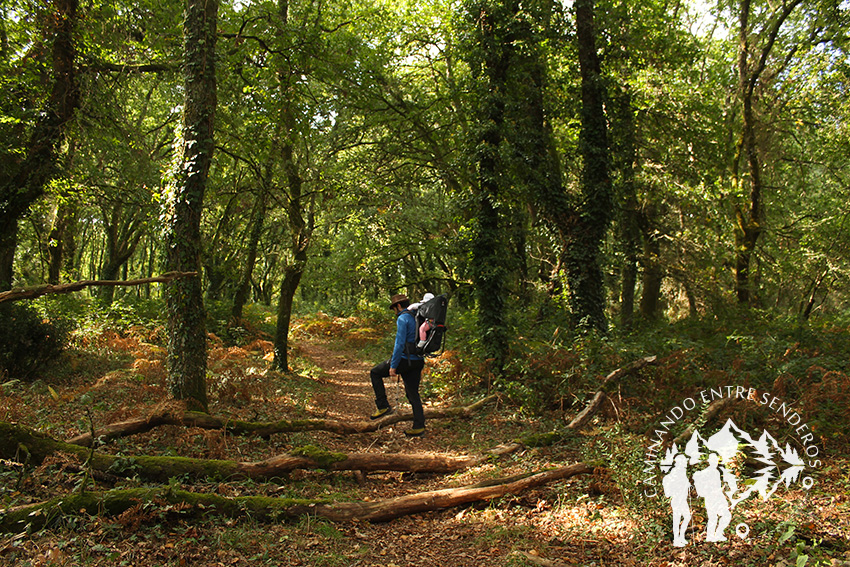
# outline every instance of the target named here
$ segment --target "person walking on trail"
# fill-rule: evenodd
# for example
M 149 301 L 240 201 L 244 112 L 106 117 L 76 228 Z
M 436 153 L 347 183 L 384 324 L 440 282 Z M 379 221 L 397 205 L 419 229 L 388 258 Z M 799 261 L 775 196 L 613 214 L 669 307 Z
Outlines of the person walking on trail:
M 415 318 L 409 309 L 410 301 L 406 295 L 394 295 L 391 299 L 390 309 L 395 312 L 397 329 L 393 351 L 390 359 L 375 366 L 370 373 L 371 381 L 375 396 L 377 410 L 371 415 L 371 419 L 378 419 L 393 412 L 388 400 L 384 383 L 384 378 L 392 376 L 400 376 L 404 385 L 405 393 L 413 412 L 413 426 L 404 433 L 411 438 L 423 435 L 425 431 L 425 417 L 419 390 L 424 362 L 423 356 L 415 354 L 415 346 L 418 337 Z

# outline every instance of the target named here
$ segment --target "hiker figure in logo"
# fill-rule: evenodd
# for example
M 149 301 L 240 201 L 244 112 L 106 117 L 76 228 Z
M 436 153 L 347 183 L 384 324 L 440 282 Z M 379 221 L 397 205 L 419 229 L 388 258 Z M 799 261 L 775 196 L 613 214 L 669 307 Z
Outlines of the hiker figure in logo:
M 677 547 L 684 547 L 688 543 L 685 537 L 688 525 L 691 519 L 691 513 L 688 501 L 688 495 L 690 488 L 690 481 L 687 475 L 688 456 L 679 453 L 675 458 L 674 465 L 664 478 L 662 484 L 666 496 L 671 499 L 671 506 L 673 514 L 673 534 L 674 538 L 673 545 Z
M 693 481 L 697 494 L 704 499 L 707 517 L 706 536 L 706 541 L 711 542 L 727 541 L 724 532 L 731 520 L 730 503 L 723 491 L 723 481 L 721 470 L 725 471 L 725 467 L 719 466 L 719 456 L 712 452 L 709 456 L 709 463 L 706 468 L 693 474 Z

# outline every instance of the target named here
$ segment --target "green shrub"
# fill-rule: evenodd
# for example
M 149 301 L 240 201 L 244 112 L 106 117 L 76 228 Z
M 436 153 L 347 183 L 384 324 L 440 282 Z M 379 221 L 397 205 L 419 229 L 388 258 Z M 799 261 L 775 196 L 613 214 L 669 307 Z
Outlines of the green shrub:
M 61 318 L 45 319 L 33 308 L 27 305 L 18 303 L 2 303 L 0 307 L 0 373 L 12 378 L 26 380 L 34 378 L 37 371 L 43 368 L 49 363 L 55 361 L 67 345 L 71 326 L 70 320 Z

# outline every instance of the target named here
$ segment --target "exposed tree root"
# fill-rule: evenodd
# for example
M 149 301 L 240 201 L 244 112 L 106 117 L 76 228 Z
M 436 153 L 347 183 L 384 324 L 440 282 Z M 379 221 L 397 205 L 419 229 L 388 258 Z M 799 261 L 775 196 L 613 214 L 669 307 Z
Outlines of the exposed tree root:
M 230 498 L 214 494 L 189 492 L 165 487 L 82 493 L 67 495 L 44 502 L 0 511 L 0 532 L 15 533 L 30 529 L 40 529 L 60 517 L 83 514 L 111 516 L 122 516 L 129 522 L 134 509 L 138 514 L 143 506 L 153 503 L 182 515 L 216 514 L 231 517 L 248 517 L 261 521 L 272 521 L 312 515 L 336 521 L 360 521 L 381 522 L 412 514 L 454 507 L 514 494 L 577 475 L 593 473 L 593 468 L 582 463 L 567 466 L 523 476 L 491 481 L 484 486 L 480 485 L 431 491 L 398 497 L 375 502 L 332 502 L 324 500 L 299 500 L 251 496 Z
M 210 429 L 223 429 L 232 434 L 239 435 L 267 437 L 273 434 L 303 431 L 326 431 L 342 435 L 373 432 L 393 424 L 414 419 L 411 412 L 397 412 L 376 421 L 365 420 L 354 422 L 347 422 L 338 420 L 316 419 L 282 420 L 271 422 L 250 422 L 217 417 L 198 412 L 186 412 L 176 413 L 166 410 L 148 416 L 111 424 L 95 431 L 94 436 L 100 442 L 106 442 L 113 439 L 146 432 L 163 425 L 172 425 Z M 497 395 L 491 395 L 468 406 L 460 407 L 425 409 L 425 418 L 430 419 L 469 417 L 486 404 L 496 399 Z M 85 433 L 68 440 L 68 443 L 87 447 L 92 445 L 92 433 Z

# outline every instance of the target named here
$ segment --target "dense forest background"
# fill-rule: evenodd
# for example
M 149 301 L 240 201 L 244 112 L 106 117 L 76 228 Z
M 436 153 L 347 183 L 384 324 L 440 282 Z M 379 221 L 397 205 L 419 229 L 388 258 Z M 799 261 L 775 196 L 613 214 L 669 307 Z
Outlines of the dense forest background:
M 528 468 L 583 461 L 595 475 L 589 494 L 569 502 L 568 489 L 540 494 L 527 505 L 538 514 L 522 540 L 495 537 L 533 514 L 510 501 L 495 519 L 467 510 L 424 518 L 438 546 L 461 565 L 470 542 L 439 527 L 474 525 L 480 564 L 541 564 L 534 553 L 581 554 L 563 542 L 606 514 L 605 534 L 574 560 L 597 562 L 633 546 L 635 534 L 650 525 L 655 537 L 620 557 L 621 564 L 666 565 L 675 551 L 667 540 L 668 517 L 649 511 L 638 495 L 644 452 L 654 426 L 682 398 L 709 387 L 743 386 L 779 396 L 804 416 L 822 461 L 818 489 L 779 501 L 759 528 L 776 536 L 770 545 L 704 546 L 680 564 L 723 565 L 727 550 L 744 564 L 846 560 L 847 408 L 850 403 L 850 6 L 846 0 L 0 0 L 0 426 L 21 422 L 57 438 L 77 438 L 119 420 L 199 409 L 223 420 L 200 437 L 188 419 L 140 440 L 93 447 L 85 462 L 25 460 L 3 434 L 0 494 L 6 511 L 47 498 L 158 478 L 126 455 L 268 459 L 270 448 L 309 460 L 303 445 L 408 455 L 387 427 L 343 439 L 314 424 L 330 414 L 351 418 L 368 412 L 368 364 L 387 357 L 394 325 L 386 305 L 392 293 L 418 300 L 427 291 L 450 298 L 446 351 L 428 363 L 423 396 L 431 403 L 483 411 L 480 423 L 432 426 L 438 433 L 421 441 L 432 453 L 458 452 L 504 476 L 526 474 Z M 184 564 L 165 548 L 177 528 L 196 535 L 177 542 L 203 565 L 214 538 L 233 537 L 234 564 L 257 560 L 258 549 L 283 564 L 344 564 L 337 528 L 171 523 L 183 509 L 158 497 L 123 519 L 134 527 L 159 521 L 144 542 L 91 518 L 104 543 L 88 564 L 114 560 Z M 275 498 L 281 492 L 346 502 L 378 496 L 366 476 L 202 482 L 188 473 L 169 477 L 169 489 Z M 0 543 L 0 556 L 89 558 L 76 523 L 26 541 L 16 536 Z M 693 426 L 716 427 L 733 414 L 738 425 L 770 430 L 787 424 L 741 405 L 699 409 Z M 301 418 L 320 433 L 234 433 L 227 424 Z M 361 556 L 368 540 L 393 541 L 395 528 L 351 527 L 345 534 L 346 557 Z M 590 431 L 577 437 L 568 424 L 596 392 L 607 399 Z M 433 478 L 382 473 L 386 496 L 434 487 Z M 516 437 L 530 452 L 497 465 L 476 456 Z M 113 451 L 119 460 L 99 470 L 94 451 Z M 574 527 L 550 531 L 581 509 Z M 348 373 L 335 392 L 328 377 Z M 324 555 L 304 550 L 321 538 Z M 302 542 L 290 557 L 283 540 Z
M 47 4 L 5 0 L 0 38 L 0 63 L 3 67 L 0 283 L 5 289 L 48 282 L 147 278 L 168 270 L 200 274 L 162 286 L 98 287 L 81 296 L 82 310 L 139 309 L 166 314 L 172 394 L 205 407 L 205 333 L 210 330 L 237 342 L 246 309 L 264 311 L 274 320 L 275 367 L 288 370 L 289 331 L 293 314 L 365 314 L 395 292 L 448 294 L 465 355 L 480 362 L 478 375 L 508 383 L 523 372 L 529 337 L 558 347 L 585 336 L 629 337 L 667 323 L 727 320 L 799 331 L 815 322 L 840 325 L 847 315 L 848 265 L 847 6 L 840 2 L 729 3 L 699 4 L 575 2 L 329 3 L 318 2 L 157 4 L 81 3 L 69 0 Z M 67 305 L 43 302 L 37 316 L 22 304 L 4 308 L 9 328 L 39 317 L 65 324 L 79 318 Z M 3 364 L 14 374 L 16 353 Z

